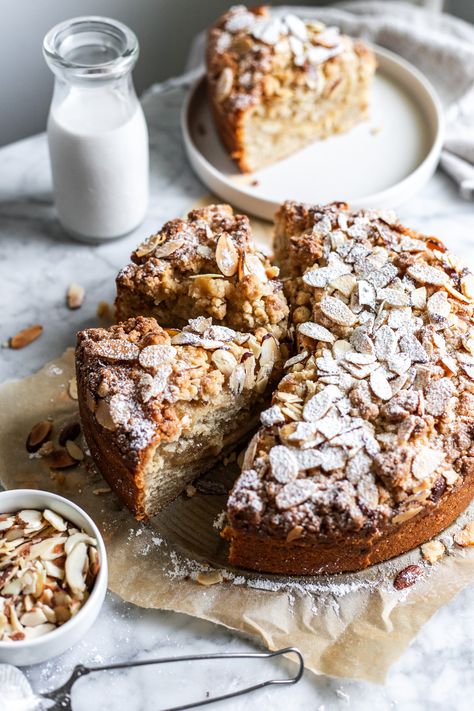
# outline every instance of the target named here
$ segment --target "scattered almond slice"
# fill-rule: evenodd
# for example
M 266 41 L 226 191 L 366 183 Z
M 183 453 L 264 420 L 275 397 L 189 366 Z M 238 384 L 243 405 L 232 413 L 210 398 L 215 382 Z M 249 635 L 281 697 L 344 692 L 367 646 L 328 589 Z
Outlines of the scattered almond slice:
M 77 460 L 72 457 L 67 451 L 63 450 L 55 450 L 49 454 L 48 454 L 43 457 L 43 461 L 52 469 L 63 469 L 71 467 L 77 465 Z
M 437 540 L 432 540 L 422 545 L 421 548 L 422 555 L 425 560 L 431 564 L 434 564 L 444 556 L 446 550 L 444 545 L 441 541 Z
M 68 440 L 66 443 L 66 448 L 67 452 L 74 460 L 79 461 L 83 461 L 85 456 L 83 451 L 73 440 Z
M 224 580 L 221 570 L 213 570 L 208 572 L 199 572 L 196 577 L 196 581 L 201 585 L 205 586 L 209 586 L 214 585 L 220 583 Z
M 39 324 L 35 324 L 22 330 L 10 338 L 9 344 L 10 348 L 15 349 L 21 349 L 27 346 L 37 339 L 41 335 L 43 331 L 43 327 Z
M 46 419 L 35 424 L 29 434 L 26 443 L 26 448 L 28 452 L 33 453 L 37 451 L 46 440 L 50 437 L 52 429 L 52 423 Z
M 68 393 L 72 400 L 78 400 L 77 381 L 75 375 L 74 377 L 69 380 L 68 387 Z
M 66 298 L 68 308 L 72 310 L 79 309 L 82 305 L 84 301 L 85 297 L 85 289 L 80 285 L 76 283 L 72 283 L 69 287 L 67 291 Z
M 96 488 L 93 490 L 93 494 L 97 496 L 97 495 L 101 495 L 111 493 L 111 488 L 109 487 L 98 487 L 100 488 Z
M 454 540 L 456 544 L 462 547 L 468 547 L 474 545 L 474 521 L 471 521 L 461 530 L 454 534 Z

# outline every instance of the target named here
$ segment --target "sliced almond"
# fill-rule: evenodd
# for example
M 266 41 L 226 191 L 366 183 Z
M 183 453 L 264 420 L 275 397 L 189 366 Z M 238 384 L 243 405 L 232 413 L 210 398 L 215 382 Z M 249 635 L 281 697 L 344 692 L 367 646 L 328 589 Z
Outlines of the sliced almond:
M 74 594 L 81 593 L 86 589 L 86 579 L 84 572 L 88 559 L 87 546 L 82 540 L 75 545 L 67 556 L 65 568 L 65 575 L 67 583 Z
M 63 555 L 63 546 L 67 539 L 62 536 L 56 536 L 54 537 L 44 539 L 37 543 L 32 545 L 26 560 L 33 560 L 40 558 L 43 560 L 52 560 Z
M 234 79 L 234 75 L 232 69 L 229 67 L 225 67 L 222 71 L 217 80 L 215 90 L 215 95 L 216 101 L 220 103 L 224 101 L 230 94 L 232 90 Z
M 46 616 L 42 610 L 36 607 L 35 609 L 22 615 L 20 619 L 21 624 L 27 627 L 35 627 L 39 625 L 43 624 L 47 622 Z
M 431 564 L 435 563 L 443 557 L 445 553 L 445 546 L 441 541 L 437 540 L 433 540 L 426 543 L 421 546 L 421 550 L 423 558 Z
M 64 548 L 65 555 L 69 555 L 72 550 L 77 544 L 82 543 L 92 546 L 97 546 L 97 542 L 94 538 L 83 532 L 79 532 L 68 537 L 65 543 Z
M 37 530 L 43 528 L 43 516 L 41 512 L 37 510 L 21 510 L 17 515 L 18 520 L 23 524 L 26 525 L 27 529 L 33 530 Z
M 257 254 L 244 254 L 242 258 L 242 272 L 243 276 L 254 275 L 261 282 L 267 282 L 268 280 L 265 267 L 261 260 Z
M 75 376 L 69 380 L 68 387 L 68 393 L 72 400 L 78 400 L 77 380 Z
M 76 283 L 72 283 L 69 287 L 67 291 L 66 298 L 68 308 L 72 310 L 79 309 L 82 305 L 84 301 L 85 297 L 85 289 L 80 285 Z
M 95 413 L 96 419 L 99 424 L 106 429 L 110 431 L 115 431 L 117 427 L 114 421 L 113 421 L 109 404 L 106 400 L 100 400 Z
M 353 326 L 356 320 L 356 317 L 347 305 L 339 299 L 329 296 L 324 296 L 320 303 L 320 308 L 323 314 L 332 321 L 343 326 Z
M 66 443 L 66 448 L 67 452 L 74 460 L 79 461 L 83 461 L 85 456 L 83 451 L 73 440 L 68 440 Z
M 279 346 L 277 341 L 272 335 L 268 334 L 262 341 L 260 356 L 260 365 L 265 367 L 272 368 L 278 360 L 280 356 Z
M 221 570 L 213 570 L 208 572 L 199 572 L 196 577 L 196 581 L 201 585 L 205 586 L 209 586 L 214 585 L 220 583 L 224 580 Z
M 73 458 L 70 455 L 67 451 L 63 450 L 55 450 L 47 455 L 43 457 L 43 461 L 52 469 L 63 469 L 71 467 L 76 465 L 77 461 Z
M 154 256 L 158 258 L 164 258 L 169 256 L 173 254 L 184 245 L 184 239 L 177 239 L 173 240 L 170 240 L 164 243 L 157 247 L 154 251 Z
M 299 525 L 297 525 L 290 530 L 287 535 L 286 540 L 289 543 L 300 538 L 301 538 L 302 535 L 304 531 L 303 527 Z
M 456 544 L 462 547 L 468 547 L 474 545 L 474 521 L 471 521 L 461 530 L 454 534 L 454 540 Z
M 26 447 L 27 451 L 32 453 L 37 451 L 46 440 L 50 437 L 52 429 L 52 423 L 47 420 L 42 420 L 34 425 L 29 434 L 26 443 Z
M 217 349 L 212 353 L 211 360 L 216 366 L 220 372 L 229 377 L 237 365 L 237 361 L 235 357 L 229 351 L 222 349 Z
M 225 232 L 221 234 L 218 240 L 216 248 L 216 262 L 219 269 L 225 276 L 230 277 L 237 273 L 239 262 L 239 253 L 230 236 Z
M 39 324 L 35 324 L 22 330 L 10 338 L 9 344 L 11 349 L 21 349 L 27 346 L 37 339 L 41 335 L 43 331 L 43 327 Z
M 55 512 L 45 508 L 43 515 L 44 519 L 53 526 L 56 530 L 60 532 L 64 532 L 67 528 L 67 524 L 61 516 Z
M 136 344 L 126 340 L 118 339 L 105 339 L 96 343 L 94 351 L 97 356 L 113 361 L 126 361 L 137 360 L 141 351 Z

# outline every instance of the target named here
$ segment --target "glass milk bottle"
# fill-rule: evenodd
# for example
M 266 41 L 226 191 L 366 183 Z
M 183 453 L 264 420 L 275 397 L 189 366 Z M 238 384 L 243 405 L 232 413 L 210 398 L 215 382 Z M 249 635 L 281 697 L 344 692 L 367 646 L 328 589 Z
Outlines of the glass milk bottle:
M 44 58 L 56 77 L 47 129 L 55 199 L 59 220 L 66 231 L 80 240 L 98 242 L 122 236 L 136 228 L 144 218 L 148 200 L 149 162 L 148 133 L 142 109 L 135 92 L 131 73 L 138 57 L 139 47 L 135 34 L 123 24 L 107 18 L 97 17 L 79 17 L 59 24 L 46 35 L 43 46 Z

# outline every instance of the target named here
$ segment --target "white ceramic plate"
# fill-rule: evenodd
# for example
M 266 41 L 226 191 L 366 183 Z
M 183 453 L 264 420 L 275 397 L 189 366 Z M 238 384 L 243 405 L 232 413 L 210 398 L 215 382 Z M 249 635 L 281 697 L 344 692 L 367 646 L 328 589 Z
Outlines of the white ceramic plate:
M 241 210 L 265 219 L 271 219 L 279 204 L 287 198 L 312 203 L 324 203 L 336 200 L 348 201 L 352 207 L 396 207 L 414 195 L 430 178 L 437 166 L 443 138 L 443 118 L 441 105 L 431 84 L 414 66 L 387 50 L 375 47 L 378 64 L 372 95 L 369 120 L 360 124 L 347 133 L 314 143 L 290 157 L 252 174 L 242 174 L 227 155 L 216 132 L 206 97 L 205 79 L 201 78 L 191 90 L 184 105 L 181 119 L 185 148 L 193 169 L 212 192 Z

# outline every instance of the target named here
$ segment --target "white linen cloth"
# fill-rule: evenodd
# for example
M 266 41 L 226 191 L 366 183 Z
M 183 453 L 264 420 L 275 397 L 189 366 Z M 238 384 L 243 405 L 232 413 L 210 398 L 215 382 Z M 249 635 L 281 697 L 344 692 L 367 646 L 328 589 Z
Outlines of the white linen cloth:
M 358 0 L 350 2 L 340 2 L 328 7 L 290 6 L 274 7 L 273 12 L 279 14 L 294 13 L 302 18 L 318 19 L 327 24 L 337 25 L 347 34 L 360 37 L 393 51 L 406 59 L 422 71 L 436 89 L 445 111 L 447 127 L 440 165 L 455 181 L 463 198 L 474 199 L 474 26 L 453 16 L 401 2 L 365 0 Z M 187 64 L 187 70 L 194 70 L 202 64 L 205 39 L 205 33 L 200 33 L 192 44 Z

